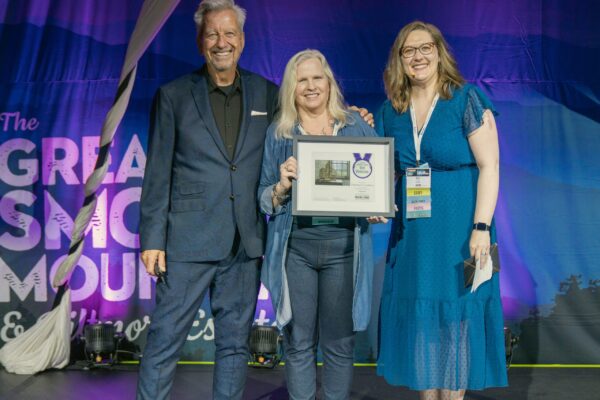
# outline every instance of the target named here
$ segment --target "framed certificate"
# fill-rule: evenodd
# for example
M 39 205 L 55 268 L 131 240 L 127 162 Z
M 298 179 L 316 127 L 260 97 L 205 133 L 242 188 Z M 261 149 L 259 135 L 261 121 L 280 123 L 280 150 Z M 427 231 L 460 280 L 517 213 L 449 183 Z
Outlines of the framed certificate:
M 394 199 L 394 191 L 393 138 L 369 137 L 360 137 L 316 136 L 294 136 L 293 153 L 298 165 L 298 179 L 293 181 L 292 196 L 292 214 L 299 216 L 346 216 L 357 217 L 380 216 L 391 217 L 395 216 Z

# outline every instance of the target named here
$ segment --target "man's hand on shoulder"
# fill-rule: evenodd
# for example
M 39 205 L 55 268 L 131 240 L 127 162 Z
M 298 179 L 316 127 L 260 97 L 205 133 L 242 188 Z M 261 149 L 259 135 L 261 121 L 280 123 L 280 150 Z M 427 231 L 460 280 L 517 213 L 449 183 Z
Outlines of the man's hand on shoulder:
M 158 262 L 158 266 L 161 271 L 164 272 L 166 271 L 166 255 L 165 251 L 161 250 L 146 250 L 141 253 L 141 257 L 144 264 L 146 268 L 147 273 L 152 276 L 156 276 L 154 269 L 155 264 Z

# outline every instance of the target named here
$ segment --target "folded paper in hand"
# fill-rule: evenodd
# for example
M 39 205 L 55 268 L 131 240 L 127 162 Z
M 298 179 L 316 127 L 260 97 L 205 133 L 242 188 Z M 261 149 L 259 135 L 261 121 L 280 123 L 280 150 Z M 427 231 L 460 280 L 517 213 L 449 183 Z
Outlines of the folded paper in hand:
M 483 268 L 480 268 L 480 260 L 477 260 L 473 257 L 464 260 L 463 270 L 464 274 L 464 283 L 465 287 L 472 285 L 471 292 L 474 292 L 481 284 L 490 279 L 493 273 L 499 271 L 500 269 L 497 244 L 493 244 L 490 248 L 490 252 L 488 257 L 486 257 L 486 262 Z

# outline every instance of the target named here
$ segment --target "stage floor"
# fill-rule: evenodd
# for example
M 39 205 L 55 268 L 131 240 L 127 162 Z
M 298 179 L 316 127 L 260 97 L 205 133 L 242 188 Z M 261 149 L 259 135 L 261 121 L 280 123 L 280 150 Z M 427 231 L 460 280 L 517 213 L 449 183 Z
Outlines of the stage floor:
M 34 376 L 22 376 L 10 374 L 0 369 L 0 400 L 38 400 L 59 399 L 63 400 L 98 399 L 108 400 L 135 399 L 137 372 L 137 365 L 125 366 L 121 365 L 107 369 L 83 370 L 70 368 L 65 370 L 48 371 Z M 558 400 L 600 400 L 600 369 L 584 368 L 511 368 L 509 375 L 510 387 L 479 392 L 468 392 L 465 398 L 475 400 L 519 400 L 523 399 Z M 381 378 L 376 375 L 374 367 L 355 367 L 355 375 L 351 399 L 372 400 L 389 400 L 419 399 L 416 394 L 404 388 L 391 387 Z M 212 365 L 180 365 L 178 370 L 172 396 L 173 400 L 206 400 L 211 399 Z M 283 371 L 283 367 L 279 366 L 273 370 L 250 368 L 244 400 L 272 400 L 287 399 Z

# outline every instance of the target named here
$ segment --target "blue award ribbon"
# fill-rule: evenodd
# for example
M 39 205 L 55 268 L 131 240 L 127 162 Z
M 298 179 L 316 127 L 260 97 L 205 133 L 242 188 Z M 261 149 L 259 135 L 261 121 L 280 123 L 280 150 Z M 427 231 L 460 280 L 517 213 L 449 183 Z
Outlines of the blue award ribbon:
M 363 157 L 361 157 L 360 153 L 353 153 L 353 155 L 355 159 L 355 161 L 359 161 L 363 160 L 367 162 L 369 162 L 370 159 L 372 155 L 372 153 L 365 153 L 365 156 Z

